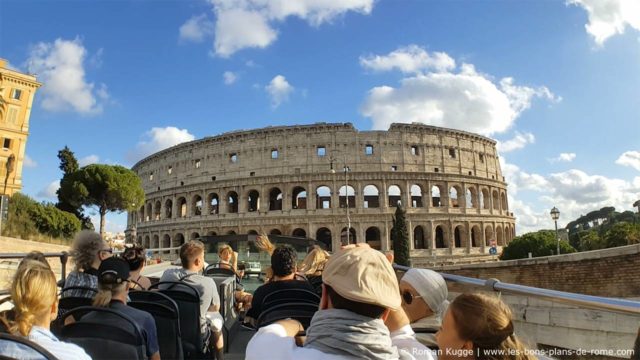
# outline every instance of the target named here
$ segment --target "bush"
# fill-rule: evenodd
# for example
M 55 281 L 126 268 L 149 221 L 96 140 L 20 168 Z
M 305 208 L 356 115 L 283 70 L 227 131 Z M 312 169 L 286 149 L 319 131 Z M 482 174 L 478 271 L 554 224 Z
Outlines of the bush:
M 618 222 L 613 225 L 605 232 L 603 237 L 607 247 L 612 247 L 630 245 L 640 243 L 640 225 L 626 222 Z
M 56 238 L 63 238 L 70 239 L 81 229 L 81 221 L 73 214 L 60 210 L 53 205 L 46 203 L 42 204 L 35 201 L 29 197 L 20 193 L 16 193 L 11 198 L 9 204 L 9 209 L 8 220 L 4 229 L 3 234 L 8 236 L 17 237 L 25 239 L 32 239 L 37 238 L 41 235 Z
M 516 259 L 527 258 L 530 251 L 533 257 L 549 256 L 555 254 L 557 247 L 555 232 L 551 230 L 541 230 L 539 231 L 525 234 L 515 238 L 504 248 L 501 256 L 501 260 L 511 260 Z M 571 253 L 577 251 L 565 241 L 560 241 L 560 249 L 562 254 Z

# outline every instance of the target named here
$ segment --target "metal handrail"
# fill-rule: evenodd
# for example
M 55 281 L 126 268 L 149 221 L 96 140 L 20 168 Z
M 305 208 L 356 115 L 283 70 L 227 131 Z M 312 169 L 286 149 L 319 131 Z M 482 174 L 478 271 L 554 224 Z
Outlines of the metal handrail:
M 504 283 L 497 279 L 493 278 L 486 280 L 444 273 L 440 273 L 446 281 L 483 288 L 490 291 L 505 292 L 510 294 L 530 296 L 560 303 L 598 310 L 604 310 L 633 315 L 640 315 L 640 302 L 631 300 L 616 298 L 611 298 L 573 293 L 534 287 L 508 283 Z M 411 269 L 410 267 L 394 264 L 394 269 L 404 271 Z

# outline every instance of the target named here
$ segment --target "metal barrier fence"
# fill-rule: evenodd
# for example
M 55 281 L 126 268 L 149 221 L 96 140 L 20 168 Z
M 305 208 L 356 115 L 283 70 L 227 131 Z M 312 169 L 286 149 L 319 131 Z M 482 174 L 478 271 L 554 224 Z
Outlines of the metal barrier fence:
M 505 292 L 510 294 L 530 296 L 556 302 L 598 310 L 603 310 L 634 315 L 640 315 L 640 302 L 625 299 L 601 297 L 560 291 L 501 282 L 497 279 L 490 279 L 486 280 L 461 276 L 452 274 L 440 273 L 446 281 L 471 286 L 480 287 L 486 290 L 500 292 Z M 409 267 L 394 264 L 394 269 L 402 271 L 406 271 L 410 269 Z

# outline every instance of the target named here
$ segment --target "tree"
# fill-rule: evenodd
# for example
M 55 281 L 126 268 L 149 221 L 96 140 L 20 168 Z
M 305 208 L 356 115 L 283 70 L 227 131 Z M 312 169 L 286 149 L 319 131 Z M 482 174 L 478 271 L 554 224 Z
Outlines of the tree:
M 551 230 L 540 230 L 540 231 L 528 233 L 515 238 L 504 248 L 501 256 L 501 260 L 510 260 L 514 259 L 527 258 L 530 251 L 533 257 L 548 256 L 552 255 L 556 252 L 557 242 L 555 232 Z M 571 253 L 575 252 L 575 249 L 565 241 L 560 241 L 560 249 L 562 254 Z
M 410 266 L 409 240 L 406 220 L 405 216 L 406 212 L 400 203 L 398 204 L 395 214 L 393 217 L 393 226 L 391 232 L 391 236 L 394 248 L 394 259 L 397 264 L 405 266 Z
M 60 210 L 50 203 L 45 203 L 41 204 L 27 196 L 16 192 L 10 199 L 10 204 L 7 224 L 4 229 L 4 234 L 25 239 L 32 239 L 38 235 L 44 235 L 49 237 L 71 239 L 80 229 L 81 225 L 80 220 L 75 217 L 74 214 Z
M 84 215 L 83 209 L 79 206 L 75 206 L 71 204 L 70 200 L 63 196 L 62 197 L 58 191 L 58 202 L 55 206 L 60 210 L 74 214 L 82 223 L 82 229 L 94 230 L 94 226 L 89 217 Z M 58 157 L 60 161 L 59 169 L 63 171 L 63 176 L 62 180 L 79 169 L 79 164 L 73 152 L 66 146 L 58 152 Z
M 111 165 L 93 164 L 81 168 L 66 176 L 62 180 L 58 192 L 59 196 L 69 200 L 71 205 L 78 207 L 83 206 L 96 206 L 100 215 L 100 235 L 104 236 L 105 220 L 107 212 L 114 212 L 131 211 L 144 202 L 144 193 L 140 179 L 133 171 L 118 165 Z
M 640 225 L 627 222 L 620 222 L 613 225 L 604 235 L 604 239 L 607 247 L 613 247 L 629 245 L 633 244 L 640 243 Z

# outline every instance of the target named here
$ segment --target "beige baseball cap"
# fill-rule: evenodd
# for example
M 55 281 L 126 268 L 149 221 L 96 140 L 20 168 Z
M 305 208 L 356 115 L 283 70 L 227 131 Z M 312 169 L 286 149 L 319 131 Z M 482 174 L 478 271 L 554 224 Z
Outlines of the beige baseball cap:
M 324 284 L 328 285 L 340 295 L 346 299 L 358 302 L 382 306 L 394 310 L 400 308 L 401 304 L 398 282 L 394 271 L 390 263 L 382 253 L 368 247 L 355 247 L 347 249 L 340 250 L 332 255 L 325 266 L 322 276 Z

